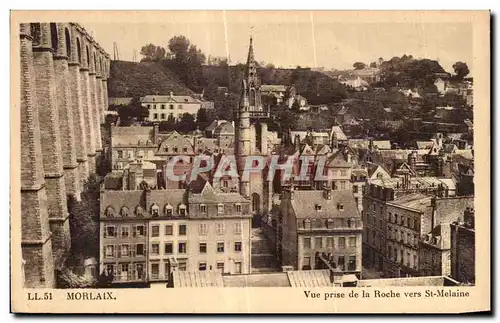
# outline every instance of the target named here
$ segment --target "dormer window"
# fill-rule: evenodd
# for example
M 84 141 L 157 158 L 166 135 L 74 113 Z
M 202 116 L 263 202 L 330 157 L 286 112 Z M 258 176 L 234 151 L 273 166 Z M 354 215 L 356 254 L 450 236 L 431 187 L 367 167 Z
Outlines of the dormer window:
M 122 206 L 121 212 L 121 216 L 124 217 L 128 217 L 129 215 L 129 210 L 125 205 L 123 208 Z
M 242 212 L 242 205 L 238 203 L 237 205 L 236 203 L 236 212 Z
M 224 204 L 220 203 L 217 205 L 218 214 L 223 214 L 224 212 Z
M 188 148 L 186 147 L 184 147 L 183 150 L 184 153 L 187 153 L 188 152 Z
M 317 211 L 321 211 L 322 210 L 322 206 L 320 204 L 316 204 L 315 206 L 315 210 Z
M 141 206 L 137 206 L 136 210 L 135 211 L 136 216 L 141 217 L 143 216 L 144 211 L 142 207 Z
M 207 208 L 206 204 L 200 204 L 200 213 L 207 213 Z
M 186 206 L 183 204 L 182 203 L 179 207 L 179 214 L 182 216 L 186 216 Z
M 343 211 L 344 209 L 344 205 L 340 203 L 338 205 L 337 203 L 337 208 L 339 211 Z
M 165 212 L 167 216 L 171 217 L 173 213 L 173 208 L 169 203 L 165 208 Z
M 167 146 L 164 147 L 164 152 L 169 152 L 169 147 Z
M 174 153 L 177 153 L 178 152 L 178 148 L 176 147 L 174 147 L 173 150 Z
M 115 211 L 110 205 L 106 210 L 105 214 L 106 214 L 107 217 L 114 217 L 115 215 Z
M 307 229 L 311 229 L 311 223 L 309 219 L 305 219 L 304 222 L 304 228 Z
M 158 205 L 154 204 L 153 205 L 151 208 L 151 212 L 152 216 L 157 217 L 159 214 L 159 209 Z

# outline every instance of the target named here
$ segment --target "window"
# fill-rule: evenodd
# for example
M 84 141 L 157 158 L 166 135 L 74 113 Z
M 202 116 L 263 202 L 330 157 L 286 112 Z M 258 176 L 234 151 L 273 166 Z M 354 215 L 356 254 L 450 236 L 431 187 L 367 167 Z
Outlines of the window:
M 323 248 L 322 237 L 316 237 L 315 240 L 315 248 Z
M 218 214 L 223 214 L 224 212 L 224 204 L 220 203 L 219 203 L 217 207 L 218 207 L 217 210 L 218 210 Z
M 179 225 L 179 235 L 184 235 L 182 236 L 186 235 L 187 231 L 187 229 L 186 225 L 182 224 L 184 225 Z
M 353 185 L 352 188 L 353 193 L 358 193 L 358 186 L 357 185 Z
M 187 147 L 183 147 L 183 153 L 187 153 L 188 152 L 188 148 Z
M 240 235 L 242 231 L 242 229 L 241 222 L 236 222 L 234 225 L 234 234 L 236 235 Z
M 137 225 L 136 228 L 136 235 L 140 237 L 145 235 L 145 233 L 144 226 L 142 225 Z
M 341 170 L 340 173 L 341 176 L 346 176 L 347 175 L 347 171 L 345 170 Z
M 408 266 L 412 265 L 410 263 L 411 259 L 410 261 L 411 257 L 410 259 L 410 253 L 408 252 L 407 251 L 406 256 L 407 262 L 404 263 L 407 264 Z
M 187 260 L 185 259 L 178 259 L 178 270 L 181 271 L 186 271 L 187 269 Z
M 356 256 L 349 256 L 348 269 L 350 271 L 355 271 L 356 269 Z
M 129 246 L 128 244 L 124 244 L 122 245 L 121 246 L 121 257 L 128 257 L 130 256 L 129 251 L 130 251 Z
M 117 151 L 118 157 L 119 158 L 123 158 L 123 151 L 119 150 Z
M 407 235 L 406 242 L 409 244 L 413 243 L 411 241 L 411 236 L 408 232 Z
M 152 237 L 159 237 L 159 227 L 158 225 L 154 225 L 153 227 L 152 225 L 152 229 L 151 233 Z
M 341 181 L 340 184 L 340 188 L 341 190 L 345 190 L 346 189 L 346 185 L 345 181 Z
M 207 235 L 208 227 L 208 226 L 209 225 L 201 223 L 203 224 L 199 224 L 199 235 L 203 235 L 203 236 Z
M 222 273 L 224 273 L 224 262 L 218 262 L 217 265 L 217 269 Z
M 234 251 L 239 252 L 243 251 L 242 250 L 242 243 L 240 242 L 235 242 L 234 245 Z
M 396 214 L 394 214 L 394 223 L 397 224 L 398 222 L 398 215 Z
M 169 236 L 173 235 L 173 225 L 165 225 L 165 235 Z
M 201 204 L 200 207 L 200 213 L 207 213 L 207 206 L 205 204 Z
M 169 107 L 170 110 L 173 110 L 174 109 L 174 105 L 172 104 L 170 104 Z
M 349 237 L 349 247 L 356 247 L 356 237 Z
M 163 104 L 161 104 L 161 109 L 165 109 L 165 105 Z
M 122 238 L 126 238 L 130 236 L 129 235 L 130 227 L 128 226 L 122 226 L 121 229 L 121 236 Z
M 106 229 L 106 237 L 116 237 L 116 230 L 114 226 L 107 226 Z
M 218 242 L 217 245 L 217 252 L 222 253 L 224 252 L 224 242 Z
M 240 262 L 236 262 L 234 263 L 235 269 L 235 273 L 241 273 L 242 271 L 242 263 Z
M 166 214 L 168 217 L 172 217 L 173 213 L 173 207 L 171 205 L 167 205 L 165 208 Z
M 305 266 L 306 270 L 311 268 L 311 258 L 307 256 L 303 258 L 303 271 Z
M 174 147 L 173 150 L 174 153 L 177 153 L 178 152 L 178 148 L 176 147 Z
M 164 147 L 164 152 L 168 152 L 169 151 L 169 147 L 167 146 Z
M 207 243 L 203 242 L 204 243 L 199 243 L 199 253 L 202 254 L 206 254 L 207 252 Z
M 238 213 L 242 212 L 242 205 L 240 204 L 236 204 L 236 212 L 238 212 Z
M 165 114 L 166 113 L 161 113 L 160 115 L 160 119 L 163 120 L 165 120 L 166 119 Z
M 303 238 L 304 248 L 306 249 L 310 249 L 311 247 L 311 238 L 309 237 L 305 237 Z
M 165 254 L 168 255 L 173 254 L 173 243 L 171 242 L 166 242 L 164 246 L 165 246 Z
M 151 274 L 153 279 L 158 279 L 159 273 L 159 264 L 157 263 L 153 263 L 151 266 Z
M 216 234 L 219 235 L 223 235 L 224 233 L 224 223 L 217 223 L 216 226 Z
M 186 214 L 186 207 L 185 205 L 181 205 L 180 207 L 179 205 L 179 213 L 181 216 L 185 216 Z
M 345 257 L 343 256 L 339 256 L 338 259 L 338 263 L 339 267 L 341 270 L 345 270 Z
M 178 253 L 181 254 L 185 254 L 187 251 L 187 243 L 185 242 L 179 242 L 178 245 Z
M 151 254 L 154 255 L 159 255 L 159 244 L 157 243 L 153 243 L 151 246 Z
M 339 243 L 339 248 L 343 249 L 344 247 L 345 249 L 346 245 L 345 237 L 339 237 L 338 241 Z
M 153 119 L 158 119 L 158 113 L 154 113 L 153 115 Z
M 230 183 L 226 180 L 223 180 L 222 183 L 224 188 L 228 188 L 229 184 Z
M 179 110 L 182 110 L 183 108 L 183 106 L 179 104 L 178 107 Z
M 199 270 L 201 271 L 205 271 L 207 268 L 206 262 L 200 262 L 199 265 Z
M 136 256 L 142 256 L 146 255 L 144 253 L 144 244 L 136 244 Z
M 316 211 L 321 211 L 322 207 L 320 204 L 316 204 L 315 207 Z
M 105 258 L 110 258 L 114 257 L 114 245 L 106 245 L 105 250 Z
M 381 228 L 382 230 L 383 226 L 383 221 L 381 218 L 379 221 L 379 228 Z
M 327 237 L 326 239 L 326 243 L 328 248 L 333 248 L 334 246 L 334 238 L 332 237 Z
M 337 204 L 337 206 L 338 210 L 343 211 L 344 209 L 344 205 L 342 204 Z

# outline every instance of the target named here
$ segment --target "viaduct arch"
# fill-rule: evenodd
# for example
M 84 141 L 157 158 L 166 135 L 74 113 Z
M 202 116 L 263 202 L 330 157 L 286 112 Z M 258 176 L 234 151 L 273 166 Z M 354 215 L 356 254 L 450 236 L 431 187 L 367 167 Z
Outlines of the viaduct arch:
M 26 287 L 53 287 L 55 283 L 54 270 L 63 255 L 70 247 L 69 217 L 67 200 L 70 196 L 78 201 L 85 182 L 91 174 L 96 173 L 96 160 L 102 153 L 100 126 L 104 121 L 104 113 L 108 106 L 107 81 L 109 75 L 110 57 L 86 31 L 81 25 L 74 23 L 24 23 L 20 25 L 21 101 L 21 199 L 22 247 L 24 280 Z

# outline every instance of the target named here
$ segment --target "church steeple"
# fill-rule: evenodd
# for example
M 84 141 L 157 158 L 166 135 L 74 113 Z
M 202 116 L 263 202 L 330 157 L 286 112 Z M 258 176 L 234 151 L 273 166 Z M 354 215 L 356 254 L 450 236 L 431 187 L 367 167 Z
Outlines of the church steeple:
M 245 73 L 244 83 L 242 87 L 243 92 L 242 95 L 243 97 L 247 97 L 249 102 L 249 106 L 252 107 L 250 110 L 261 110 L 261 100 L 260 85 L 257 73 L 257 64 L 254 57 L 253 40 L 250 36 L 250 42 Z

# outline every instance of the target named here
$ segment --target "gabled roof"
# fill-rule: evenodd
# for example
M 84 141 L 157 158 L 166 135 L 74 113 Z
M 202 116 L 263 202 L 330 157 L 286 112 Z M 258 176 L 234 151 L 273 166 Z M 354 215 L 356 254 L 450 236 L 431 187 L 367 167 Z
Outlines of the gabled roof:
M 153 127 L 131 126 L 126 127 L 112 126 L 111 129 L 111 142 L 113 147 L 118 146 L 137 146 L 141 141 L 141 145 L 146 145 L 149 141 L 151 145 L 154 145 L 153 141 Z
M 330 133 L 330 137 L 333 137 L 334 132 L 336 135 L 337 140 L 345 141 L 348 140 L 348 139 L 344 133 L 341 127 L 339 126 L 332 126 Z
M 294 211 L 296 218 L 317 218 L 322 219 L 340 217 L 359 217 L 359 212 L 351 190 L 336 190 L 331 192 L 331 199 L 325 199 L 325 192 L 321 190 L 295 190 L 293 193 L 293 199 L 289 200 Z M 321 211 L 316 210 L 316 205 L 321 205 Z M 339 210 L 339 205 L 343 205 L 343 210 Z
M 249 200 L 244 197 L 238 193 L 229 193 L 216 191 L 210 184 L 207 180 L 202 191 L 198 194 L 194 193 L 189 196 L 189 203 L 204 203 L 208 202 L 217 203 L 249 203 Z
M 326 167 L 352 167 L 352 164 L 348 163 L 346 159 L 342 150 L 339 150 L 336 152 L 329 158 L 328 159 L 326 163 Z

